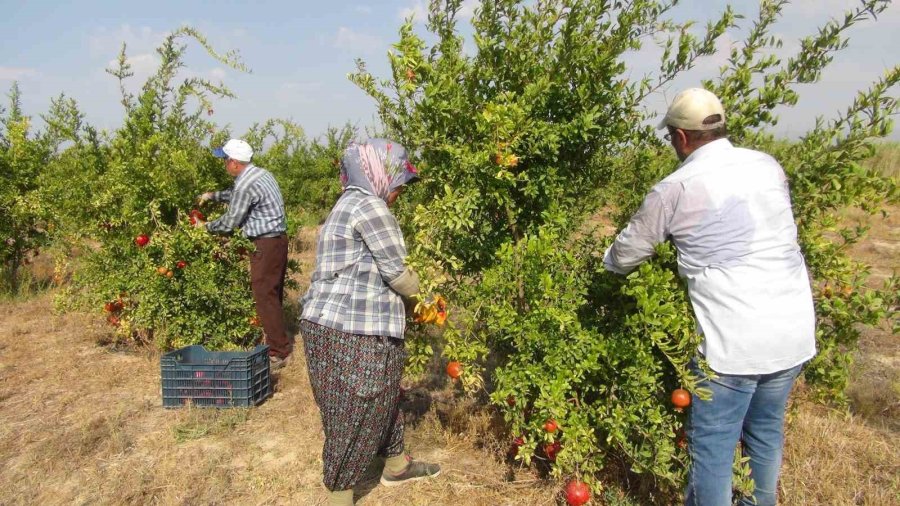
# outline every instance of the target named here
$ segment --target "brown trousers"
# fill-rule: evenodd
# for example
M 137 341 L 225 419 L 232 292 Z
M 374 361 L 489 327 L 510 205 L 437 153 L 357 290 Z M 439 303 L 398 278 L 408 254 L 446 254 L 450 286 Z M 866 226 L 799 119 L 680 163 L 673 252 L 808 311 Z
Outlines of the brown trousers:
M 292 346 L 286 332 L 282 306 L 284 294 L 284 281 L 286 273 L 288 246 L 288 240 L 285 234 L 277 237 L 260 238 L 253 241 L 257 250 L 252 254 L 250 264 L 251 287 L 258 317 L 265 333 L 265 342 L 270 346 L 269 355 L 284 358 L 292 352 Z

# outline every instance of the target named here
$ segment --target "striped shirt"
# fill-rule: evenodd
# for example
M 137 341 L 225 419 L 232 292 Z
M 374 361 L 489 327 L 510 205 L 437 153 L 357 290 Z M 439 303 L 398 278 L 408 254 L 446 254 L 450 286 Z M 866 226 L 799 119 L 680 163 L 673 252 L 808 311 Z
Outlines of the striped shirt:
M 401 275 L 405 269 L 406 248 L 399 225 L 383 200 L 354 188 L 344 192 L 325 221 L 319 234 L 315 267 L 308 292 L 300 299 L 303 308 L 301 318 L 345 333 L 403 338 L 405 327 L 405 311 L 403 298 L 386 283 Z
M 250 238 L 276 235 L 286 232 L 286 222 L 283 199 L 277 181 L 269 171 L 251 164 L 246 167 L 236 178 L 232 189 L 212 193 L 212 200 L 229 204 L 227 212 L 217 219 L 207 223 L 206 227 L 209 232 L 219 234 L 227 234 L 240 227 L 244 235 Z

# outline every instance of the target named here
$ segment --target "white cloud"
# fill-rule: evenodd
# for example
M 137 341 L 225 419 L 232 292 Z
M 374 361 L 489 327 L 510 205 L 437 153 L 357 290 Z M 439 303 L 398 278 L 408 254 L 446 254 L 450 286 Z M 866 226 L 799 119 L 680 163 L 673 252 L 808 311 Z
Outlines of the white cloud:
M 421 0 L 416 0 L 412 6 L 401 9 L 399 13 L 399 18 L 403 20 L 412 17 L 415 23 L 426 23 L 429 13 L 427 4 Z M 480 0 L 464 0 L 457 15 L 457 20 L 470 20 L 474 15 L 475 9 L 480 6 Z
M 833 17 L 840 16 L 843 12 L 854 9 L 860 6 L 860 0 L 795 0 L 785 6 L 783 13 L 785 17 L 794 16 L 820 15 L 824 13 Z M 889 8 L 886 12 L 890 12 Z
M 465 0 L 462 5 L 458 13 L 458 19 L 470 19 L 474 17 L 475 11 L 480 5 L 480 0 Z
M 812 23 L 816 26 L 822 25 L 832 19 L 842 21 L 844 13 L 855 10 L 860 7 L 860 0 L 797 0 L 786 5 L 782 12 L 782 20 L 797 20 L 791 25 L 800 25 L 800 30 L 795 34 L 805 36 L 815 34 L 815 30 L 810 31 L 806 25 Z M 889 6 L 886 10 L 877 16 L 877 20 L 869 19 L 859 24 L 856 29 L 875 26 L 880 27 L 900 25 L 900 9 L 895 6 Z M 789 26 L 784 29 L 790 32 L 798 26 Z
M 156 50 L 170 33 L 165 31 L 156 31 L 146 26 L 136 28 L 126 24 L 114 29 L 101 28 L 89 37 L 88 42 L 92 56 L 102 55 L 106 57 L 107 62 L 103 69 L 115 69 L 119 66 L 117 59 L 108 59 L 117 56 L 123 42 L 127 44 L 126 51 L 127 61 L 134 75 L 128 79 L 129 88 L 135 88 L 143 83 L 158 70 L 161 60 Z M 227 69 L 220 66 L 215 66 L 207 70 L 195 70 L 191 68 L 181 68 L 178 74 L 179 78 L 191 78 L 198 77 L 216 81 L 224 81 L 228 75 Z M 237 28 L 229 32 L 233 38 L 239 37 L 248 33 L 243 28 Z M 109 76 L 102 73 L 100 75 L 103 80 L 108 80 Z M 207 29 L 208 33 L 216 30 Z M 182 25 L 191 25 L 186 22 Z
M 381 38 L 376 36 L 359 32 L 347 27 L 343 26 L 338 29 L 333 45 L 336 48 L 356 53 L 370 54 L 381 48 L 384 44 Z
M 220 67 L 216 67 L 207 72 L 210 78 L 223 81 L 227 75 L 226 71 Z
M 130 71 L 133 75 L 125 80 L 125 87 L 128 92 L 133 94 L 138 93 L 142 85 L 157 71 L 160 61 L 156 54 L 146 53 L 126 57 L 126 61 L 130 66 Z M 115 78 L 107 74 L 103 73 L 96 76 L 106 85 L 112 85 L 116 82 Z M 114 70 L 118 69 L 118 59 L 108 61 L 105 69 Z M 107 88 L 112 92 L 115 88 Z
M 159 46 L 170 32 L 164 31 L 156 31 L 146 26 L 134 28 L 127 23 L 111 30 L 104 27 L 97 30 L 89 37 L 88 43 L 92 57 L 108 57 L 118 54 L 123 42 L 127 45 L 126 53 L 149 53 Z
M 415 22 L 421 23 L 427 21 L 428 9 L 420 0 L 417 0 L 413 6 L 404 8 L 399 13 L 399 17 L 404 20 L 408 18 L 412 17 Z
M 156 54 L 146 53 L 126 57 L 126 61 L 131 68 L 130 70 L 134 75 L 133 79 L 142 82 L 153 73 L 157 70 L 160 62 Z M 107 64 L 107 68 L 115 70 L 118 66 L 118 59 L 112 59 Z
M 37 76 L 37 72 L 34 68 L 5 67 L 0 66 L 0 81 L 17 81 L 29 77 Z

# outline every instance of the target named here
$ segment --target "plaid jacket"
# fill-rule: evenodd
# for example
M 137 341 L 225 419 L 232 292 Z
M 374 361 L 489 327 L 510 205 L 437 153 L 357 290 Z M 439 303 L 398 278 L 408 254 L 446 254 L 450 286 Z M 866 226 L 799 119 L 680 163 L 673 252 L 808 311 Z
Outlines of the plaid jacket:
M 403 338 L 405 327 L 405 308 L 401 296 L 386 283 L 400 275 L 405 269 L 406 248 L 399 225 L 383 200 L 356 189 L 348 189 L 340 198 L 323 225 L 319 234 L 315 267 L 308 292 L 300 299 L 303 308 L 301 318 L 345 333 Z

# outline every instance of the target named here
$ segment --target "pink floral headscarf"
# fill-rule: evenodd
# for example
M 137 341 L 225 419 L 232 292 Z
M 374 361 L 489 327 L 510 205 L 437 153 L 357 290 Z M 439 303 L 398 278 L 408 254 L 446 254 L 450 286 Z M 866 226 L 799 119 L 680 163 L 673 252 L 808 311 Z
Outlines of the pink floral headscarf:
M 408 161 L 406 148 L 401 145 L 386 139 L 371 138 L 361 143 L 353 142 L 347 147 L 342 156 L 341 163 L 341 181 L 344 189 L 354 187 L 376 196 L 386 201 L 389 194 L 394 190 L 417 179 L 418 173 L 415 167 Z

